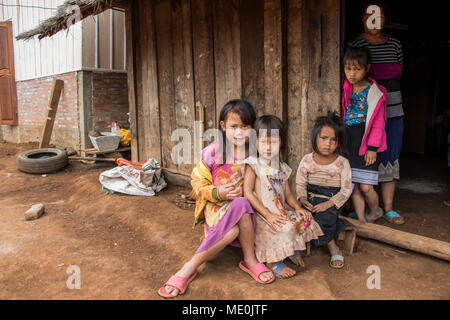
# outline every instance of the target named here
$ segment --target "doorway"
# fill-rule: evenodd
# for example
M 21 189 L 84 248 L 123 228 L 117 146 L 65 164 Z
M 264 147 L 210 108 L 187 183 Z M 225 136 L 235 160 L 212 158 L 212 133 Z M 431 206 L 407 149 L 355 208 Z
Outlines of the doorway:
M 450 170 L 448 157 L 449 151 L 448 135 L 450 131 L 450 101 L 448 93 L 450 87 L 449 78 L 449 35 L 448 22 L 445 18 L 443 4 L 437 2 L 427 6 L 398 0 L 383 1 L 385 5 L 386 23 L 383 32 L 399 40 L 402 45 L 404 57 L 401 90 L 403 99 L 404 119 L 404 131 L 402 152 L 400 156 L 400 178 L 394 200 L 394 207 L 407 221 L 400 229 L 436 238 L 436 234 L 448 233 L 443 223 L 443 215 L 448 208 L 444 208 L 442 200 L 450 199 Z M 347 44 L 363 32 L 361 13 L 366 0 L 345 0 L 343 44 Z M 427 222 L 423 226 L 425 212 Z

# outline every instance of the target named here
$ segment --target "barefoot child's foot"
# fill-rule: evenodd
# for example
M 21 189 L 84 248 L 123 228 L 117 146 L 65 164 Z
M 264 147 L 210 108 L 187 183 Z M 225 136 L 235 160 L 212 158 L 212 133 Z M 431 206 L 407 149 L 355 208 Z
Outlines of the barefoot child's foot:
M 294 254 L 288 258 L 296 265 L 301 267 L 305 267 L 305 263 L 301 256 L 301 254 L 300 250 L 296 250 Z
M 272 269 L 272 270 L 277 278 L 282 278 L 284 279 L 292 277 L 296 274 L 296 271 L 288 267 L 287 265 L 280 261 L 281 262 L 273 263 L 269 263 L 267 264 L 270 269 Z

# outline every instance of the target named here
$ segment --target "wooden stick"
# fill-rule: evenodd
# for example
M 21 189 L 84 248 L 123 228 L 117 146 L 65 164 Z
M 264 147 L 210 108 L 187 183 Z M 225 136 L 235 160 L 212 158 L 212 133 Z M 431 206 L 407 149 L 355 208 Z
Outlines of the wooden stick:
M 357 231 L 357 235 L 361 237 L 380 241 L 389 244 L 414 251 L 428 255 L 448 261 L 450 261 L 450 243 L 410 233 L 371 223 L 362 222 L 358 220 L 340 216 L 340 218 L 346 221 L 355 227 Z
M 54 78 L 52 88 L 50 99 L 48 107 L 48 112 L 42 132 L 40 141 L 39 148 L 48 148 L 49 146 L 51 136 L 58 107 L 60 96 L 64 85 L 64 81 L 59 79 Z
M 204 132 L 205 124 L 204 109 L 203 105 L 199 105 L 199 121 L 201 122 L 200 125 L 200 142 L 201 150 L 205 149 L 204 148 Z
M 85 160 L 88 160 L 104 162 L 110 162 L 115 163 L 116 161 L 116 159 L 112 158 L 106 158 L 88 157 L 70 157 L 67 159 L 77 161 Z

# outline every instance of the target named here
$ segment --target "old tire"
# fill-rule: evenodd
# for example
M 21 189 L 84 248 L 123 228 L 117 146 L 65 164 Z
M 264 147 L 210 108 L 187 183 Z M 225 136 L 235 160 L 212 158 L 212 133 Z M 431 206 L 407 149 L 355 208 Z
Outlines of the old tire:
M 60 170 L 67 166 L 68 162 L 68 157 L 66 151 L 60 149 L 52 148 L 44 148 L 42 149 L 34 149 L 23 152 L 17 157 L 17 165 L 19 170 L 23 172 L 30 173 L 41 174 L 53 172 Z

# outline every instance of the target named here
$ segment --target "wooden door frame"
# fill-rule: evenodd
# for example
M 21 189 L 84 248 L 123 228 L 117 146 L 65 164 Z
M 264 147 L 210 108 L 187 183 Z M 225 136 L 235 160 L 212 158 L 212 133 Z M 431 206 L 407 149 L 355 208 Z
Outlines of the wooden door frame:
M 11 95 L 11 103 L 13 107 L 13 118 L 10 120 L 1 120 L 1 108 L 0 111 L 0 124 L 5 125 L 18 125 L 17 108 L 17 91 L 15 78 L 14 57 L 13 51 L 14 51 L 13 41 L 12 34 L 12 21 L 6 21 L 4 22 L 0 22 L 0 26 L 4 27 L 8 30 L 7 35 L 8 33 L 8 48 L 5 50 L 8 50 L 8 59 L 10 64 L 9 73 L 0 70 L 0 76 L 4 75 L 8 76 L 9 75 L 11 79 L 10 89 Z

